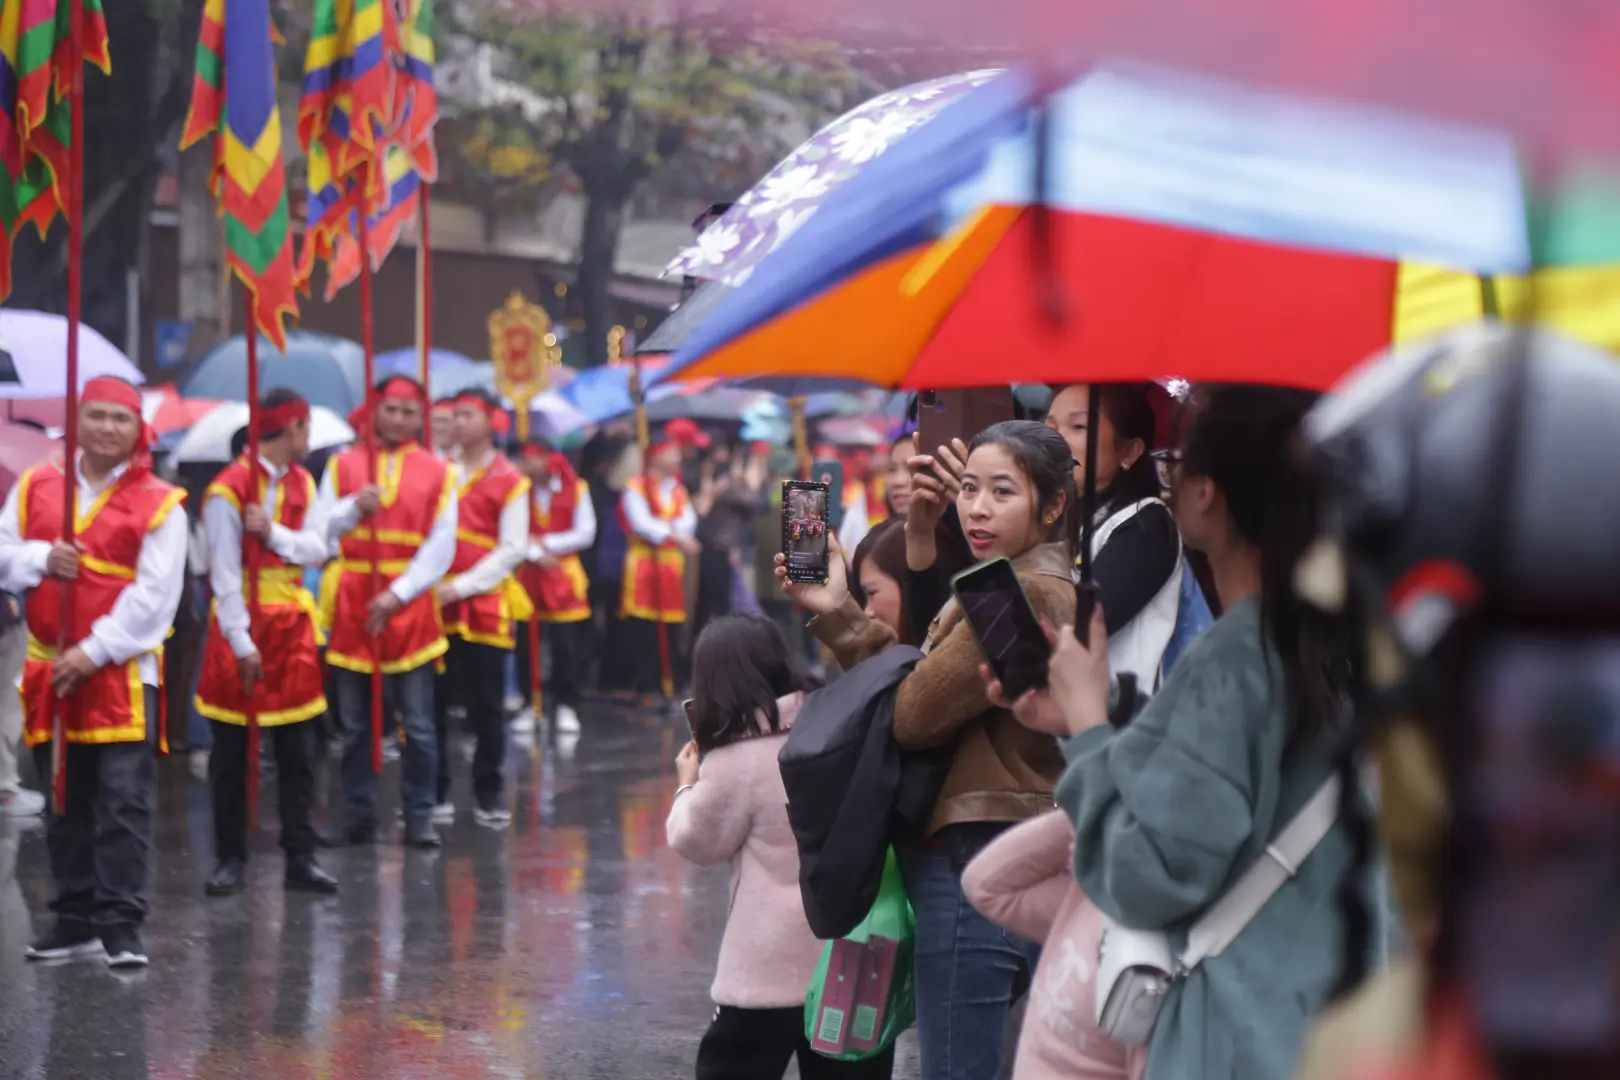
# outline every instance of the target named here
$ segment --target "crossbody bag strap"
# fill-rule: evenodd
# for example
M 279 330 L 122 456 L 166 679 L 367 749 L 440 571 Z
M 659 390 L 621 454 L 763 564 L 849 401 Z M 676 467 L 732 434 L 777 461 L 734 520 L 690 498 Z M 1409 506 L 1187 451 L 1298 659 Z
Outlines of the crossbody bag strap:
M 1340 776 L 1336 772 L 1318 790 L 1268 846 L 1262 856 L 1191 928 L 1187 948 L 1180 960 L 1180 971 L 1184 974 L 1208 957 L 1219 956 L 1240 934 L 1284 883 L 1295 875 L 1305 860 L 1330 830 L 1338 816 L 1341 786 Z

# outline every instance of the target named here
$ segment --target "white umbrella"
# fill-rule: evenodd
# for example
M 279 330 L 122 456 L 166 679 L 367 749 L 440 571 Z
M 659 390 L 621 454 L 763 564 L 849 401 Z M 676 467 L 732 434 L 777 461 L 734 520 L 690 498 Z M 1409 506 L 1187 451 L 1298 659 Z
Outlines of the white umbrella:
M 171 453 L 172 463 L 224 463 L 232 460 L 231 445 L 236 432 L 246 427 L 249 417 L 248 405 L 243 402 L 225 402 L 209 412 L 190 428 Z M 311 413 L 310 452 L 351 443 L 356 439 L 356 432 L 333 411 L 322 406 L 312 406 Z
M 63 397 L 67 393 L 65 366 L 68 323 L 62 315 L 27 310 L 3 309 L 0 313 L 0 398 L 18 399 Z M 92 378 L 105 375 L 118 376 L 138 385 L 145 378 L 120 350 L 91 327 L 81 321 L 79 338 L 81 386 Z
M 548 390 L 530 400 L 531 423 L 537 434 L 549 438 L 559 438 L 587 426 L 590 422 L 586 416 L 555 390 Z

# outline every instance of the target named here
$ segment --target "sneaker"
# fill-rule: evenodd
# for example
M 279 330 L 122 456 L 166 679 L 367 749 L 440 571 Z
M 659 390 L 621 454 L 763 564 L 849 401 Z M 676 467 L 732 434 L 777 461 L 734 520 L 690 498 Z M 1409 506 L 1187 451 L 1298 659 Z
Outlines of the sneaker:
M 438 824 L 452 824 L 456 816 L 456 808 L 454 802 L 446 801 L 433 806 L 431 813 L 431 819 Z
M 532 734 L 535 729 L 535 715 L 533 709 L 528 707 L 522 707 L 512 719 L 510 723 L 510 731 L 516 735 L 525 735 Z
M 209 778 L 210 750 L 199 748 L 188 752 L 188 766 L 191 776 L 198 781 L 206 782 Z
M 35 961 L 52 961 L 100 953 L 104 947 L 102 941 L 90 928 L 76 924 L 66 924 L 59 922 L 52 930 L 31 945 L 25 953 L 27 959 Z
M 127 926 L 117 926 L 104 931 L 102 935 L 102 944 L 105 949 L 107 965 L 112 968 L 134 968 L 147 966 L 150 962 L 135 927 Z
M 556 731 L 560 734 L 577 735 L 581 730 L 578 714 L 571 706 L 559 703 L 556 709 L 555 720 Z
M 382 748 L 382 758 L 385 763 L 397 762 L 401 756 L 401 751 L 397 741 L 390 739 L 385 739 Z
M 524 701 L 521 694 L 514 693 L 506 695 L 503 701 L 504 710 L 509 714 L 515 713 L 524 708 Z
M 503 828 L 511 823 L 512 817 L 511 811 L 502 806 L 495 806 L 490 808 L 478 807 L 475 811 L 475 821 L 480 825 L 495 828 Z
M 19 818 L 38 817 L 44 813 L 46 802 L 44 794 L 25 788 L 19 788 L 0 793 L 0 817 Z

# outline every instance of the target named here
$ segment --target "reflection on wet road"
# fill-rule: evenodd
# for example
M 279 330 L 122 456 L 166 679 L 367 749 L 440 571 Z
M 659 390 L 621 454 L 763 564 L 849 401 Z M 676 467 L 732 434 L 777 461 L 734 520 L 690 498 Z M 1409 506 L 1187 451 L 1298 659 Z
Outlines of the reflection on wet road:
M 336 898 L 283 892 L 274 837 L 273 780 L 266 794 L 270 828 L 261 832 L 245 895 L 206 900 L 201 886 L 213 863 L 207 786 L 191 777 L 179 756 L 162 762 L 151 916 L 143 935 L 153 966 L 137 975 L 113 975 L 97 960 L 41 968 L 21 958 L 31 936 L 48 925 L 49 882 L 42 828 L 0 825 L 0 1077 L 53 1080 L 163 1077 L 385 1080 L 392 1078 L 622 1078 L 690 1076 L 698 1040 L 713 1010 L 707 992 L 728 903 L 728 871 L 693 868 L 665 848 L 663 823 L 672 797 L 676 725 L 644 716 L 601 711 L 588 716 L 577 746 L 514 744 L 508 774 L 516 778 L 513 824 L 501 832 L 472 821 L 465 757 L 454 766 L 462 812 L 439 853 L 405 852 L 392 829 L 377 846 L 322 853 L 323 864 L 342 881 Z M 392 764 L 382 786 L 386 821 L 397 813 L 397 782 Z M 328 823 L 336 770 L 328 765 L 319 822 Z

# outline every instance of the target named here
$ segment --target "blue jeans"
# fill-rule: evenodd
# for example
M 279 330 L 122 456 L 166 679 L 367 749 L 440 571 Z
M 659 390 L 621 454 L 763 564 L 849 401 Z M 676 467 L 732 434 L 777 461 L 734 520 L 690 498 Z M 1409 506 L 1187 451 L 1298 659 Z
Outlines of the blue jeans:
M 976 823 L 947 827 L 926 846 L 896 845 L 901 870 L 916 919 L 915 977 L 918 1036 L 923 1080 L 997 1080 L 1002 1074 L 1004 1037 L 1010 1007 L 1027 989 L 1039 955 L 1039 946 L 994 925 L 970 904 L 961 887 L 961 867 L 1006 827 L 997 823 Z
M 401 791 L 407 818 L 429 816 L 434 803 L 437 762 L 437 742 L 434 721 L 434 668 L 429 663 L 411 671 L 383 677 L 384 711 L 401 714 L 406 739 L 401 762 Z M 344 797 L 343 818 L 344 827 L 376 824 L 377 775 L 373 770 L 371 675 L 339 669 L 333 673 L 337 694 L 337 709 L 343 736 L 342 780 Z

